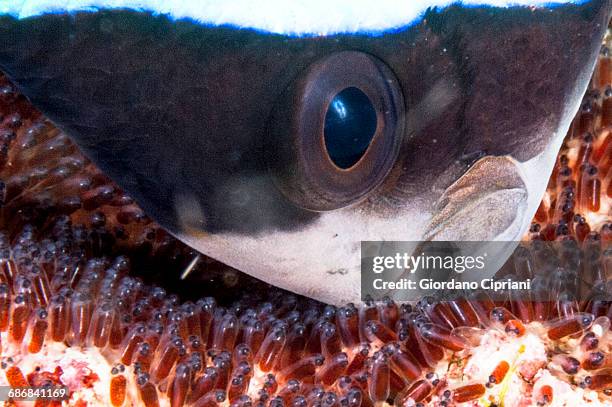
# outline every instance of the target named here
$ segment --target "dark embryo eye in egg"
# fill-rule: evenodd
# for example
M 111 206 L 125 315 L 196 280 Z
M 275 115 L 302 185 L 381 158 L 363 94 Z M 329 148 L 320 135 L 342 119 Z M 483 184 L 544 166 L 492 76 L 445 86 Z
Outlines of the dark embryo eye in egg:
M 612 403 L 610 340 L 611 142 L 612 72 L 608 26 L 611 10 L 610 0 L 522 5 L 430 4 L 425 6 L 313 4 L 305 10 L 296 2 L 264 2 L 257 8 L 233 0 L 164 5 L 84 2 L 52 7 L 39 1 L 0 4 L 0 286 L 1 385 L 67 388 L 67 405 L 275 406 L 484 405 L 607 405 Z M 511 273 L 534 279 L 551 297 L 541 301 L 495 301 L 482 297 L 445 301 L 430 296 L 411 304 L 359 298 L 360 240 L 523 240 L 578 242 L 589 277 L 584 300 L 571 297 L 572 270 L 550 270 L 542 265 L 543 251 L 508 260 Z

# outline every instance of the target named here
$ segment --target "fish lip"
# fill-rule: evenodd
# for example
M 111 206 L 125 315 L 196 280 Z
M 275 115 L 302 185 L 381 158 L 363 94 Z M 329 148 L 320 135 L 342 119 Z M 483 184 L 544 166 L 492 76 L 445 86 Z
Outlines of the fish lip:
M 486 156 L 475 162 L 464 175 L 448 187 L 436 203 L 434 213 L 426 229 L 423 240 L 491 241 L 496 240 L 520 240 L 524 223 L 528 210 L 528 187 L 522 175 L 520 166 L 510 156 Z

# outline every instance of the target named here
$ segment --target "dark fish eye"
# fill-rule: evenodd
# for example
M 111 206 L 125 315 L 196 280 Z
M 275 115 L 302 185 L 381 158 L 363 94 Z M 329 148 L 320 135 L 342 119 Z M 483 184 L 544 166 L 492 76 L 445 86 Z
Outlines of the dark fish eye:
M 380 60 L 366 53 L 345 51 L 327 56 L 309 66 L 289 87 L 280 99 L 274 112 L 268 145 L 271 167 L 277 185 L 286 197 L 302 208 L 317 211 L 333 210 L 358 202 L 383 181 L 396 160 L 404 129 L 404 105 L 403 96 L 396 78 L 389 68 Z
M 363 156 L 371 143 L 376 130 L 377 123 L 376 112 L 368 96 L 356 87 L 348 87 L 337 94 L 332 100 L 325 115 L 324 136 L 326 150 L 333 163 L 340 168 L 348 169 L 357 163 Z

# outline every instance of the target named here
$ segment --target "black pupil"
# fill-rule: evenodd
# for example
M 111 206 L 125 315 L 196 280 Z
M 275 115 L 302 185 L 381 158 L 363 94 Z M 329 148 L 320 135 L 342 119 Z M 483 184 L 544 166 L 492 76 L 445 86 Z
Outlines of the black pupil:
M 366 94 L 357 88 L 349 87 L 338 93 L 333 99 L 326 113 L 324 128 L 324 138 L 327 151 L 334 164 L 343 169 L 349 168 L 359 161 L 369 146 L 375 133 L 377 124 L 376 112 L 370 100 Z

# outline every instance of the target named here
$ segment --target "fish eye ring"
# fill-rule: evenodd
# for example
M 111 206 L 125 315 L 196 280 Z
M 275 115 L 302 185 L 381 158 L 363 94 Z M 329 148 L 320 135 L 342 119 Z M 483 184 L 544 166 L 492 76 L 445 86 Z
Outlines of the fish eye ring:
M 275 183 L 285 197 L 301 208 L 314 211 L 329 211 L 345 207 L 364 199 L 375 188 L 383 182 L 396 160 L 404 133 L 404 99 L 399 84 L 392 71 L 376 57 L 358 51 L 343 51 L 326 56 L 307 67 L 285 91 L 277 102 L 273 112 L 266 142 L 268 165 Z

